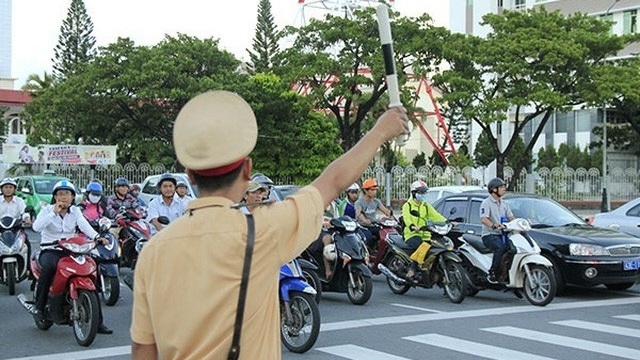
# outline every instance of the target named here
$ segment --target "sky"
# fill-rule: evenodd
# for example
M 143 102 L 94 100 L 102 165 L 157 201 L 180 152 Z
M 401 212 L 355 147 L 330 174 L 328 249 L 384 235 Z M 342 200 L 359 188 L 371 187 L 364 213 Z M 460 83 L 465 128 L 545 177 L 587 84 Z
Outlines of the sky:
M 174 35 L 182 33 L 200 38 L 210 38 L 219 39 L 221 48 L 231 52 L 240 60 L 249 60 L 246 49 L 250 48 L 255 32 L 258 0 L 84 0 L 87 11 L 94 25 L 93 34 L 99 47 L 115 42 L 118 37 L 128 37 L 138 45 L 152 46 L 162 40 L 165 34 Z M 66 16 L 71 0 L 12 0 L 12 77 L 17 79 L 14 88 L 20 88 L 30 74 L 42 75 L 44 71 L 51 73 L 51 63 L 62 23 Z M 405 16 L 418 16 L 428 12 L 437 26 L 449 26 L 449 0 L 395 0 L 395 9 Z M 302 9 L 297 0 L 271 0 L 272 12 L 275 22 L 279 29 L 287 25 L 301 25 L 301 8 L 306 19 L 323 14 L 317 9 L 307 6 Z M 317 3 L 321 0 L 306 0 L 306 4 Z

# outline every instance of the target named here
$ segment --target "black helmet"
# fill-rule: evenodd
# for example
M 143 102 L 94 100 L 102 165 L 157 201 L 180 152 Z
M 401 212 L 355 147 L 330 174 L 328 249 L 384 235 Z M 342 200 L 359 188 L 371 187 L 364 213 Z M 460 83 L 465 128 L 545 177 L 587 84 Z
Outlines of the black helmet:
M 121 186 L 125 186 L 129 187 L 130 185 L 127 179 L 123 177 L 120 177 L 122 178 L 118 178 L 115 182 L 115 185 L 116 187 Z
M 163 182 L 168 181 L 172 182 L 174 186 L 174 188 L 177 184 L 177 182 L 174 176 L 168 173 L 165 173 L 161 175 L 157 184 L 158 189 L 159 188 L 161 187 Z
M 507 184 L 500 178 L 495 178 L 491 180 L 490 180 L 487 187 L 488 187 L 488 191 L 490 194 L 493 193 L 493 190 L 501 186 L 503 186 Z

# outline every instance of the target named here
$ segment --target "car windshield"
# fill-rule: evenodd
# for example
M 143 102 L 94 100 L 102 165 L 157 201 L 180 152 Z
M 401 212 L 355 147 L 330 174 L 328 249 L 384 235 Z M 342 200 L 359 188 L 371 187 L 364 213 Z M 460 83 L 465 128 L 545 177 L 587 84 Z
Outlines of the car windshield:
M 575 225 L 585 225 L 586 223 L 578 216 L 563 206 L 551 200 L 542 198 L 534 198 L 517 197 L 507 199 L 510 207 L 515 217 L 528 219 L 533 227 L 540 227 L 549 226 L 553 227 Z
M 154 195 L 160 194 L 158 187 L 157 189 L 157 184 L 161 176 L 157 175 L 149 179 L 142 192 Z M 197 198 L 198 196 L 198 190 L 197 185 L 191 183 L 191 188 L 193 192 L 192 197 Z M 185 177 L 181 175 L 173 175 L 177 181 L 183 181 L 188 183 L 189 180 Z
M 56 183 L 62 179 L 39 179 L 34 181 L 35 185 L 35 192 L 39 194 L 51 194 Z

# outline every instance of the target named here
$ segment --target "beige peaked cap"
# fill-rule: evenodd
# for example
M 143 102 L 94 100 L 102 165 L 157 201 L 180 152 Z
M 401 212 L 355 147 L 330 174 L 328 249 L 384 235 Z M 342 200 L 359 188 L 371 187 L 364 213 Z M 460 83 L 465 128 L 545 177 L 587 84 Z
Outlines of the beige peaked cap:
M 257 125 L 255 116 L 250 106 L 243 98 L 236 94 L 228 91 L 210 91 L 198 95 L 188 101 L 178 114 L 174 125 L 173 140 L 177 158 L 185 168 L 193 170 L 206 170 L 218 168 L 238 161 L 249 155 L 255 146 L 257 138 Z

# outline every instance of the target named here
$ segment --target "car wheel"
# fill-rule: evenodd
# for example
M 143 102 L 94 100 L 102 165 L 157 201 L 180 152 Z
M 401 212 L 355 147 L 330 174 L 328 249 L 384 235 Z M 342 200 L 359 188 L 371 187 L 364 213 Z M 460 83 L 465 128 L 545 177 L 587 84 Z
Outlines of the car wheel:
M 552 264 L 552 268 L 556 279 L 556 289 L 555 294 L 556 296 L 561 295 L 566 291 L 567 284 L 562 273 L 560 266 L 558 265 L 558 261 L 549 254 L 546 253 L 542 255 L 549 260 Z

